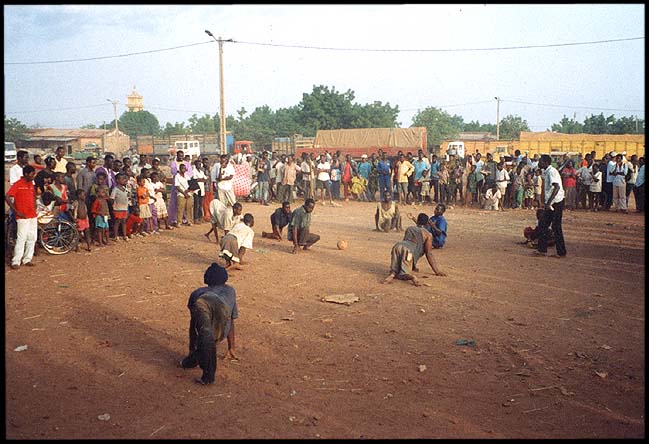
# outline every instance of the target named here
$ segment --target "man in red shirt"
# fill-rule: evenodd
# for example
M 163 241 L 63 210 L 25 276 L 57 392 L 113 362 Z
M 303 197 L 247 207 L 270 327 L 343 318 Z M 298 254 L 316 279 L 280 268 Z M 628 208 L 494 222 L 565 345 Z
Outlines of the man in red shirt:
M 23 166 L 23 176 L 11 186 L 5 197 L 5 201 L 14 212 L 17 220 L 17 237 L 11 265 L 11 269 L 18 269 L 21 264 L 28 266 L 33 266 L 32 259 L 37 238 L 38 223 L 37 222 L 36 201 L 34 185 L 35 169 L 29 165 Z

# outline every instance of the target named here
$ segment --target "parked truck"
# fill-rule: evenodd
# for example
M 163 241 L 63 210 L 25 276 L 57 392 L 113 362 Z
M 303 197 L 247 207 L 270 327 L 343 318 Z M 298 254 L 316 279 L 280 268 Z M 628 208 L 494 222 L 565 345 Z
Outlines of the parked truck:
M 378 153 L 379 148 L 389 156 L 394 156 L 400 151 L 405 153 L 410 152 L 415 156 L 420 148 L 426 156 L 428 152 L 427 143 L 427 133 L 425 127 L 412 127 L 410 128 L 370 128 L 327 130 L 318 130 L 312 148 L 303 148 L 294 150 L 298 156 L 305 152 L 313 152 L 317 155 L 326 151 L 332 153 L 339 151 L 344 154 L 351 154 L 355 159 L 364 154 Z

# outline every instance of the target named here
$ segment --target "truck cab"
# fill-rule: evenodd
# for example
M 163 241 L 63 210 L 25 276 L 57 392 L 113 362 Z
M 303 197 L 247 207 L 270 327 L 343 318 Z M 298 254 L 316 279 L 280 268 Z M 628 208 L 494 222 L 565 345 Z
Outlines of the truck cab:
M 449 142 L 446 152 L 446 160 L 448 161 L 451 156 L 455 156 L 455 158 L 465 158 L 465 147 L 464 142 L 460 141 Z
M 177 151 L 182 151 L 186 155 L 190 155 L 190 158 L 193 160 L 200 158 L 200 142 L 195 140 L 188 140 L 184 141 L 176 141 L 174 145 Z
M 4 157 L 4 161 L 7 162 L 13 162 L 17 160 L 17 152 L 15 143 L 11 142 L 5 142 Z

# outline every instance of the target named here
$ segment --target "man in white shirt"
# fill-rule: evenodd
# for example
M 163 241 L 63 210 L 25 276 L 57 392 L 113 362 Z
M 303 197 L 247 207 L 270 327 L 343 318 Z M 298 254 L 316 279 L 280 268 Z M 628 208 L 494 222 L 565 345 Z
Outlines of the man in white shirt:
M 615 212 L 620 211 L 627 214 L 626 193 L 626 180 L 625 178 L 628 171 L 628 165 L 624 162 L 622 154 L 616 154 L 613 170 L 609 170 L 609 176 L 612 177 L 612 185 L 613 189 L 612 206 L 614 206 Z
M 228 155 L 226 154 L 222 154 L 220 160 L 220 166 L 219 175 L 217 178 L 217 183 L 218 199 L 227 206 L 232 206 L 236 201 L 236 197 L 233 190 L 233 181 L 235 174 L 235 170 L 233 164 L 229 162 Z
M 189 190 L 188 177 L 185 176 L 187 170 L 185 164 L 181 162 L 178 172 L 174 178 L 174 182 L 177 192 L 177 221 L 174 227 L 180 227 L 183 219 L 183 213 L 185 213 L 186 218 L 188 221 L 188 226 L 193 225 L 193 192 Z
M 553 257 L 563 258 L 567 255 L 562 229 L 562 217 L 565 200 L 564 199 L 565 195 L 562 183 L 562 179 L 557 169 L 551 165 L 551 157 L 545 153 L 539 160 L 539 168 L 544 171 L 543 175 L 545 200 L 544 205 L 544 214 L 539 220 L 539 228 L 540 234 L 537 249 L 534 254 L 540 256 L 547 256 L 548 239 L 550 225 L 552 228 L 552 233 L 554 237 L 557 253 Z
M 317 172 L 316 187 L 316 193 L 317 195 L 317 190 L 321 190 L 321 197 L 323 206 L 327 193 L 329 196 L 330 204 L 333 206 L 332 196 L 330 182 L 330 169 L 331 171 L 330 163 L 326 159 L 325 154 L 321 154 L 319 162 L 316 167 Z
M 246 213 L 243 218 L 242 222 L 235 224 L 229 232 L 223 236 L 220 243 L 221 247 L 221 252 L 219 256 L 225 260 L 227 264 L 225 268 L 240 269 L 239 265 L 245 264 L 242 260 L 247 249 L 252 249 L 253 245 L 254 232 L 252 228 L 254 225 L 254 218 L 252 214 Z
M 508 171 L 504 167 L 504 162 L 501 161 L 497 164 L 497 168 L 495 176 L 495 182 L 497 186 L 500 193 L 499 205 L 501 210 L 505 210 L 503 208 L 502 201 L 506 191 L 510 178 Z
M 29 154 L 28 151 L 22 150 L 17 151 L 17 163 L 10 168 L 9 173 L 9 185 L 11 186 L 20 179 L 23 175 L 23 167 L 28 165 Z
M 500 190 L 498 185 L 494 183 L 487 190 L 484 197 L 484 209 L 489 210 L 499 210 L 499 203 L 502 198 L 502 194 Z

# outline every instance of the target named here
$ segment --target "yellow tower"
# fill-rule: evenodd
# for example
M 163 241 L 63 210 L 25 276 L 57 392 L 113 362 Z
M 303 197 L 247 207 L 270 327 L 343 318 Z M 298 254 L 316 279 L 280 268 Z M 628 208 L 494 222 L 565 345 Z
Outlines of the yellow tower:
M 127 106 L 129 112 L 134 111 L 143 111 L 142 96 L 138 94 L 134 86 L 131 94 L 126 98 L 128 99 Z

